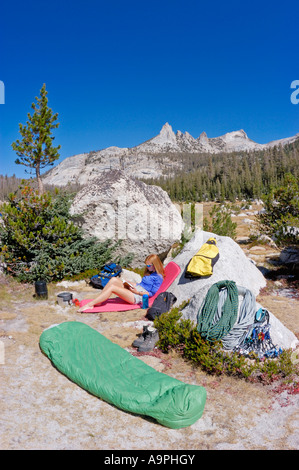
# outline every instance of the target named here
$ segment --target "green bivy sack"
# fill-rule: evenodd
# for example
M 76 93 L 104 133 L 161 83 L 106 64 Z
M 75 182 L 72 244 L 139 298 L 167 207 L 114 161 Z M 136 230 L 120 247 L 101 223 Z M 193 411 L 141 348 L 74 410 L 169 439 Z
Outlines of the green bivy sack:
M 45 330 L 40 337 L 40 348 L 51 361 L 56 368 L 71 380 L 90 393 L 123 410 L 141 415 L 152 417 L 159 423 L 170 428 L 178 429 L 192 425 L 202 416 L 206 400 L 206 391 L 204 387 L 185 383 L 157 371 L 143 362 L 84 323 L 78 322 L 65 322 Z

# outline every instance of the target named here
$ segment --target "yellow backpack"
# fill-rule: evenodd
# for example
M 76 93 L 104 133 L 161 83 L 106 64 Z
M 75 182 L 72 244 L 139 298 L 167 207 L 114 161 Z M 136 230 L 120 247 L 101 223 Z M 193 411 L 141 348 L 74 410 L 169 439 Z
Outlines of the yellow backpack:
M 219 258 L 219 250 L 215 238 L 209 238 L 206 243 L 204 243 L 200 249 L 191 259 L 188 264 L 185 274 L 185 278 L 206 277 L 213 275 L 213 268 L 215 264 Z

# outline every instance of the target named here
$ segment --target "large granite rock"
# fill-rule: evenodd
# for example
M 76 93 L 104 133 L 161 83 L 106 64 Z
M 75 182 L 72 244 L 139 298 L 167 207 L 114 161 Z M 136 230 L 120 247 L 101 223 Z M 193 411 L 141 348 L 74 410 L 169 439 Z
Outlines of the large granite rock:
M 233 280 L 239 285 L 251 290 L 256 297 L 261 289 L 266 286 L 266 281 L 263 275 L 251 260 L 245 254 L 239 245 L 229 237 L 219 236 L 212 233 L 197 230 L 191 240 L 187 243 L 179 254 L 173 260 L 181 267 L 181 273 L 171 286 L 171 290 L 177 298 L 177 305 L 192 298 L 201 289 L 216 282 L 223 280 Z M 185 271 L 190 260 L 197 252 L 200 248 L 210 237 L 215 237 L 219 249 L 220 257 L 218 261 L 215 265 L 213 275 L 207 278 L 189 279 L 185 277 Z
M 101 241 L 109 239 L 114 241 L 123 240 L 119 252 L 122 256 L 128 253 L 134 253 L 133 267 L 140 266 L 148 254 L 154 253 L 165 256 L 174 242 L 180 239 L 183 227 L 183 222 L 180 213 L 167 194 L 162 188 L 144 183 L 129 177 L 123 171 L 113 170 L 102 174 L 99 178 L 94 179 L 77 194 L 70 209 L 72 215 L 79 214 L 84 232 L 87 236 L 95 236 Z
M 184 301 L 190 300 L 189 304 L 182 310 L 182 318 L 189 319 L 196 325 L 198 312 L 205 298 L 210 287 L 215 283 L 222 280 L 234 280 L 238 286 L 251 290 L 255 297 L 259 294 L 260 289 L 266 286 L 266 280 L 261 272 L 245 254 L 238 244 L 228 237 L 219 236 L 211 233 L 200 231 L 195 232 L 193 237 L 185 246 L 178 256 L 173 259 L 181 268 L 181 274 L 174 282 L 169 289 L 177 298 L 176 307 Z M 216 238 L 220 253 L 220 258 L 214 267 L 214 271 L 212 276 L 208 278 L 189 279 L 185 278 L 185 271 L 190 259 L 211 236 Z M 298 345 L 298 341 L 295 335 L 287 328 L 269 311 L 270 316 L 271 330 L 271 336 L 274 343 L 284 349 L 294 348 Z M 257 301 L 256 306 L 257 311 L 262 306 Z M 239 297 L 240 304 L 243 297 Z

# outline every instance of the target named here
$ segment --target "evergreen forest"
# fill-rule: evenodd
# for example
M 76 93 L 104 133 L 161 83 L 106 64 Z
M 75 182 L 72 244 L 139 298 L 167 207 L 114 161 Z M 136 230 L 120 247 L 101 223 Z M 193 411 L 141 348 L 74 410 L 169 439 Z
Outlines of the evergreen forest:
M 283 184 L 285 174 L 290 173 L 298 180 L 299 174 L 299 137 L 294 143 L 283 146 L 278 146 L 260 151 L 224 153 L 214 154 L 171 154 L 171 158 L 177 163 L 181 163 L 181 170 L 176 171 L 175 175 L 165 173 L 162 177 L 143 180 L 148 184 L 152 184 L 160 186 L 168 193 L 171 200 L 176 202 L 187 201 L 199 202 L 208 201 L 220 201 L 228 200 L 232 202 L 238 199 L 258 199 L 267 194 L 270 190 Z
M 171 200 L 175 202 L 193 202 L 216 201 L 220 202 L 227 200 L 232 202 L 238 199 L 259 199 L 263 196 L 268 194 L 271 189 L 276 188 L 283 184 L 285 174 L 290 173 L 298 180 L 299 176 L 299 138 L 291 144 L 284 146 L 278 146 L 260 151 L 224 153 L 214 154 L 193 154 L 189 153 L 167 154 L 167 158 L 174 162 L 174 166 L 164 171 L 164 175 L 158 178 L 143 179 L 146 183 L 160 186 L 167 192 Z M 7 199 L 8 194 L 16 190 L 21 182 L 19 178 L 0 175 L 0 201 Z M 81 188 L 71 187 L 73 193 Z M 177 168 L 180 163 L 181 170 L 177 169 L 174 174 L 173 168 Z M 161 162 L 164 156 L 160 154 L 158 158 Z

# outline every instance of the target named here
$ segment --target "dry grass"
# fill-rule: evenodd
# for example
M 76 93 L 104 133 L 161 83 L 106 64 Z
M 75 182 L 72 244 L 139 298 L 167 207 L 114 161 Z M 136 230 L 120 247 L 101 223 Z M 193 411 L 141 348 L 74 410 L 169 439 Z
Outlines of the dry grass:
M 39 349 L 39 337 L 43 330 L 51 325 L 65 321 L 81 321 L 88 324 L 122 347 L 136 354 L 130 346 L 146 321 L 142 310 L 96 314 L 78 314 L 75 307 L 59 307 L 56 302 L 58 292 L 71 290 L 76 298 L 89 297 L 94 291 L 83 282 L 69 288 L 60 287 L 53 284 L 48 286 L 49 300 L 35 300 L 33 286 L 20 284 L 13 280 L 0 276 L 0 339 L 5 347 L 5 364 L 0 365 L 1 382 L 0 427 L 0 449 L 7 449 L 164 449 L 168 450 L 183 449 L 299 449 L 298 430 L 298 396 L 287 397 L 283 395 L 274 396 L 267 387 L 227 377 L 214 378 L 185 361 L 175 353 L 167 355 L 157 351 L 137 356 L 149 365 L 184 382 L 205 386 L 207 393 L 207 401 L 203 417 L 191 427 L 178 430 L 166 429 L 147 418 L 126 413 L 90 395 L 57 371 Z M 277 285 L 269 283 L 271 289 L 260 294 L 258 301 L 271 311 L 288 327 L 297 333 L 299 329 L 299 305 L 298 300 L 277 296 Z M 248 225 L 240 223 L 238 235 L 243 237 L 248 236 Z M 268 248 L 255 251 L 255 255 L 266 256 Z M 250 248 L 242 245 L 245 250 Z

